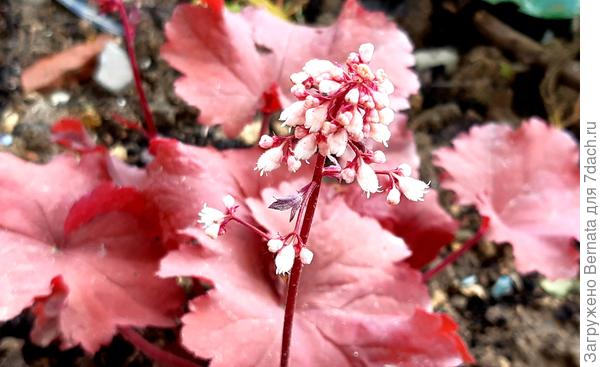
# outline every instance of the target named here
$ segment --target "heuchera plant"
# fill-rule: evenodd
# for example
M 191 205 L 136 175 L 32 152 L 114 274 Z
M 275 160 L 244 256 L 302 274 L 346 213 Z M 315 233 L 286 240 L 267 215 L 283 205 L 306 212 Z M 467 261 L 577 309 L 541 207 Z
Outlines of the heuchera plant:
M 228 223 L 235 221 L 249 228 L 267 241 L 268 250 L 275 254 L 276 273 L 280 275 L 290 273 L 286 300 L 281 355 L 281 366 L 288 366 L 293 322 L 302 266 L 311 263 L 314 255 L 307 244 L 323 178 L 329 176 L 351 183 L 355 181 L 368 196 L 381 190 L 378 174 L 388 178 L 382 189 L 387 193 L 387 203 L 397 205 L 403 196 L 412 201 L 422 201 L 430 185 L 410 176 L 411 170 L 409 164 L 403 164 L 392 170 L 376 170 L 371 165 L 386 162 L 385 153 L 380 150 L 373 151 L 367 144 L 372 140 L 385 146 L 391 136 L 388 126 L 394 119 L 394 112 L 389 106 L 389 96 L 395 88 L 382 69 L 374 71 L 369 67 L 374 51 L 374 45 L 366 43 L 360 46 L 359 51 L 350 53 L 343 66 L 327 60 L 314 59 L 307 62 L 301 71 L 290 76 L 293 83 L 292 92 L 299 100 L 285 109 L 280 116 L 284 126 L 290 127 L 293 134 L 283 137 L 262 136 L 259 145 L 267 150 L 258 158 L 256 168 L 262 176 L 285 164 L 290 172 L 298 171 L 303 161 L 307 161 L 316 155 L 311 182 L 298 189 L 298 194 L 278 198 L 270 207 L 279 210 L 291 210 L 290 221 L 297 215 L 296 224 L 290 233 L 275 233 L 265 232 L 235 215 L 237 206 L 232 196 L 223 197 L 225 212 L 205 206 L 199 214 L 199 222 L 209 237 L 214 238 L 224 233 Z M 325 167 L 327 158 L 334 163 Z

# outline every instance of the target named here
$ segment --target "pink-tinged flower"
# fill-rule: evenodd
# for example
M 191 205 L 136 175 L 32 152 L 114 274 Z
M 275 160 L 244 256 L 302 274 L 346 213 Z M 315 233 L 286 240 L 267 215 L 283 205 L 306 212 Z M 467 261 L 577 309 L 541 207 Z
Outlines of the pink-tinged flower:
M 300 252 L 299 256 L 302 263 L 302 264 L 307 265 L 311 263 L 313 259 L 314 255 L 312 251 L 305 247 L 303 247 L 300 251 Z
M 281 161 L 283 158 L 283 145 L 271 148 L 264 152 L 259 158 L 256 165 L 256 170 L 260 171 L 261 176 L 266 173 L 270 172 L 280 167 Z
M 356 177 L 359 185 L 362 189 L 366 193 L 369 198 L 370 194 L 378 192 L 379 188 L 379 182 L 376 174 L 372 167 L 361 159 L 359 165 Z
M 304 123 L 304 117 L 306 110 L 304 102 L 299 101 L 293 103 L 281 112 L 279 120 L 283 121 L 282 125 L 285 126 L 293 127 L 297 125 L 300 125 Z
M 336 156 L 342 156 L 345 152 L 347 147 L 348 139 L 348 132 L 344 129 L 340 129 L 336 133 L 329 135 L 327 139 L 327 143 L 329 150 L 328 154 Z
M 393 187 L 388 193 L 387 197 L 386 198 L 387 203 L 391 205 L 398 205 L 400 201 L 401 195 L 400 191 L 395 187 Z
M 233 196 L 231 195 L 225 195 L 227 196 L 223 197 L 223 203 L 226 208 L 230 210 L 235 208 L 237 204 Z
M 202 225 L 205 232 L 208 236 L 214 239 L 218 237 L 221 227 L 221 225 L 226 217 L 226 214 L 217 209 L 209 207 L 205 204 L 199 214 L 198 223 Z
M 347 183 L 353 183 L 356 177 L 356 171 L 352 168 L 346 168 L 342 170 L 340 175 L 343 181 Z
M 300 169 L 301 165 L 301 161 L 294 156 L 290 155 L 287 160 L 287 162 L 288 170 L 293 173 L 297 172 Z
M 294 246 L 290 244 L 283 246 L 278 253 L 275 258 L 276 274 L 281 275 L 290 272 L 292 268 L 295 258 L 296 254 Z
M 274 140 L 271 136 L 267 135 L 262 135 L 259 142 L 259 146 L 264 149 L 268 149 L 272 147 L 274 142 Z
M 309 134 L 303 138 L 298 141 L 294 149 L 293 153 L 295 157 L 299 160 L 307 160 L 311 158 L 315 154 L 317 150 L 316 135 L 314 134 Z

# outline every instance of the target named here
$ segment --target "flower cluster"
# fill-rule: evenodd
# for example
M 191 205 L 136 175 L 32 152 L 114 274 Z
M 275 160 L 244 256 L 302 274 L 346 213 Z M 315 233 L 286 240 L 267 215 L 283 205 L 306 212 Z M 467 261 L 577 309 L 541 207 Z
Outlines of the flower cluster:
M 298 256 L 303 264 L 307 265 L 311 263 L 314 255 L 312 251 L 303 246 L 299 246 L 300 250 L 294 245 L 293 238 L 290 242 L 289 237 L 295 237 L 291 234 L 287 236 L 287 238 L 279 236 L 275 236 L 267 242 L 268 251 L 277 254 L 275 260 L 276 274 L 280 275 L 290 272 L 298 251 Z
M 394 119 L 394 112 L 389 106 L 389 96 L 395 88 L 382 69 L 374 71 L 368 65 L 373 56 L 374 46 L 369 43 L 360 46 L 359 51 L 350 53 L 344 65 L 338 65 L 329 61 L 315 59 L 308 61 L 300 72 L 291 75 L 293 85 L 291 92 L 299 101 L 293 103 L 282 112 L 280 118 L 284 125 L 293 130 L 293 134 L 286 137 L 262 136 L 259 145 L 266 150 L 258 159 L 256 168 L 262 174 L 275 170 L 285 163 L 291 172 L 295 172 L 301 167 L 302 161 L 308 160 L 317 153 L 328 157 L 340 170 L 338 178 L 348 183 L 356 181 L 368 195 L 381 191 L 376 171 L 370 164 L 385 163 L 386 155 L 380 150 L 373 151 L 366 144 L 369 139 L 386 146 L 391 136 L 389 125 Z M 388 203 L 399 203 L 401 191 L 409 200 L 421 200 L 428 189 L 428 184 L 409 177 L 411 172 L 401 172 L 398 168 L 393 175 L 389 174 L 392 183 L 388 197 Z
M 198 215 L 198 223 L 202 225 L 205 232 L 210 238 L 215 239 L 221 234 L 223 234 L 223 227 L 227 219 L 229 219 L 237 207 L 235 200 L 231 195 L 227 195 L 222 199 L 224 204 L 227 209 L 227 214 L 221 211 L 212 207 L 208 207 L 206 203 Z

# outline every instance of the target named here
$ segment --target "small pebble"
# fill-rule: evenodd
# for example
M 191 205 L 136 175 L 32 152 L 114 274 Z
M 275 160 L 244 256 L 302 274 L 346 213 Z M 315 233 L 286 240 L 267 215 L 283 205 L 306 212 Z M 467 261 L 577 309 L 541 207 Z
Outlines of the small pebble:
M 98 58 L 98 65 L 93 79 L 100 85 L 106 89 L 114 93 L 118 93 L 133 81 L 133 74 L 127 54 L 116 42 L 108 42 Z
M 491 294 L 494 299 L 497 299 L 513 294 L 514 290 L 514 283 L 511 277 L 507 275 L 501 275 L 496 281 L 491 290 Z
M 563 298 L 567 296 L 573 289 L 577 287 L 578 283 L 576 280 L 566 279 L 561 279 L 552 281 L 548 279 L 543 279 L 540 283 L 541 288 L 547 293 L 555 297 L 559 298 Z
M 481 299 L 483 299 L 487 298 L 486 292 L 484 288 L 479 284 L 473 284 L 473 285 L 466 287 L 462 287 L 460 288 L 460 292 L 467 297 L 477 297 Z
M 57 106 L 68 103 L 71 97 L 70 94 L 67 93 L 63 91 L 56 91 L 50 95 L 50 101 L 51 105 L 56 107 Z
M 8 133 L 10 134 L 18 123 L 20 118 L 19 114 L 13 111 L 8 110 L 3 114 L 1 127 L 3 132 Z
M 477 276 L 472 274 L 463 278 L 461 281 L 461 287 L 468 287 L 474 285 L 478 282 Z
M 7 147 L 11 146 L 14 140 L 11 134 L 0 134 L 0 146 Z

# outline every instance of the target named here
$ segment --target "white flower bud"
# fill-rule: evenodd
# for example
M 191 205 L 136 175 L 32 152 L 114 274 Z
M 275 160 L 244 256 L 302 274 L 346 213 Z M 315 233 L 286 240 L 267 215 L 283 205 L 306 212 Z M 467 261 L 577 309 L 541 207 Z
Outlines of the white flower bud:
M 379 189 L 379 184 L 377 176 L 375 172 L 369 164 L 366 164 L 361 158 L 356 177 L 359 185 L 366 193 L 368 198 L 372 193 L 376 193 Z
M 403 176 L 396 176 L 400 189 L 406 198 L 412 201 L 424 201 L 424 195 L 428 192 L 429 184 L 417 179 L 411 177 Z
M 274 253 L 278 252 L 283 246 L 284 245 L 282 240 L 277 238 L 272 238 L 267 242 L 268 250 L 269 252 Z
M 378 150 L 373 153 L 373 159 L 374 163 L 376 163 L 381 164 L 386 162 L 386 157 L 383 151 L 379 150 Z
M 291 74 L 290 79 L 294 84 L 301 84 L 309 78 L 309 75 L 305 72 L 299 72 Z
M 383 92 L 389 95 L 390 93 L 391 95 L 394 91 L 394 86 L 390 80 L 386 78 L 387 79 L 383 79 L 379 84 L 379 89 Z
M 319 91 L 324 95 L 328 96 L 336 92 L 341 86 L 341 84 L 335 81 L 331 80 L 324 80 L 319 83 Z
M 306 111 L 305 116 L 305 120 L 304 127 L 310 130 L 308 132 L 314 133 L 320 131 L 327 117 L 327 110 L 329 106 L 329 103 L 325 103 L 315 108 L 311 108 Z
M 236 204 L 236 202 L 232 195 L 227 195 L 223 197 L 223 203 L 227 209 L 232 209 Z
M 259 146 L 264 149 L 268 149 L 272 147 L 274 140 L 271 136 L 267 135 L 262 135 L 259 142 Z
M 373 109 L 371 109 L 366 115 L 365 120 L 369 123 L 378 123 L 379 121 L 379 114 L 377 110 Z
M 391 133 L 388 127 L 385 125 L 377 123 L 378 124 L 371 124 L 370 137 L 375 141 L 381 143 L 385 146 L 387 147 L 388 145 L 388 141 L 391 137 Z
M 270 172 L 280 167 L 280 164 L 283 157 L 283 145 L 271 148 L 266 151 L 259 157 L 255 170 L 260 171 L 261 176 L 266 173 Z
M 397 168 L 402 174 L 403 176 L 407 176 L 407 177 L 412 175 L 412 168 L 406 163 L 401 163 Z
M 337 126 L 328 121 L 325 121 L 321 130 L 321 133 L 326 136 L 331 134 L 335 132 L 337 130 Z
M 380 109 L 387 107 L 388 107 L 390 102 L 387 94 L 380 92 L 372 92 L 372 96 L 375 106 L 375 108 Z
M 370 43 L 366 43 L 359 46 L 359 54 L 362 62 L 367 63 L 369 63 L 372 59 L 372 58 L 374 51 L 374 45 Z
M 295 258 L 295 250 L 293 245 L 286 245 L 279 251 L 275 258 L 276 274 L 279 275 L 287 273 L 291 271 Z
M 290 91 L 295 97 L 300 99 L 306 97 L 307 95 L 306 89 L 304 85 L 302 84 L 294 84 L 290 90 Z
M 287 160 L 287 162 L 288 170 L 293 173 L 297 172 L 300 169 L 301 165 L 301 161 L 299 160 L 294 156 L 290 155 Z
M 355 105 L 358 103 L 360 95 L 358 88 L 353 88 L 345 94 L 345 101 L 354 105 Z
M 294 130 L 294 136 L 296 139 L 300 139 L 308 135 L 308 130 L 301 126 L 297 126 Z
M 400 201 L 401 194 L 399 190 L 395 187 L 393 187 L 388 193 L 388 194 L 386 198 L 387 203 L 391 205 L 398 205 Z
M 390 108 L 386 107 L 379 110 L 379 122 L 385 125 L 389 125 L 394 119 L 394 111 Z
M 354 137 L 359 138 L 361 134 L 362 136 L 363 124 L 363 116 L 359 109 L 355 109 L 354 113 L 350 122 L 346 128 L 349 134 Z
M 299 254 L 302 264 L 307 265 L 311 263 L 313 259 L 314 255 L 312 251 L 305 247 L 304 247 L 300 250 L 300 254 Z
M 346 62 L 351 64 L 355 63 L 359 63 L 360 62 L 360 58 L 358 53 L 355 52 L 351 52 L 348 56 Z
M 367 64 L 362 64 L 362 63 L 357 66 L 356 70 L 360 77 L 361 77 L 366 80 L 372 80 L 376 77 L 375 76 L 371 69 Z
M 284 121 L 282 125 L 287 126 L 294 127 L 292 126 L 300 125 L 304 123 L 305 108 L 304 106 L 305 102 L 299 101 L 293 103 L 282 111 L 279 118 L 280 121 Z
M 215 239 L 218 237 L 220 230 L 221 225 L 223 222 L 226 216 L 224 213 L 219 210 L 209 207 L 205 203 L 204 206 L 200 212 L 199 217 L 197 222 L 202 225 L 205 232 L 210 238 Z
M 336 133 L 332 134 L 327 137 L 328 153 L 339 157 L 344 153 L 347 147 L 348 141 L 348 132 L 344 129 L 339 129 Z
M 314 59 L 307 61 L 302 70 L 307 73 L 314 78 L 320 76 L 321 74 L 328 73 L 337 67 L 331 61 L 325 60 Z
M 316 153 L 317 149 L 316 134 L 309 134 L 297 142 L 293 152 L 295 157 L 300 160 L 308 160 Z
M 354 169 L 350 168 L 346 168 L 342 170 L 340 175 L 342 179 L 345 182 L 349 184 L 350 183 L 354 182 L 356 176 L 356 172 Z

